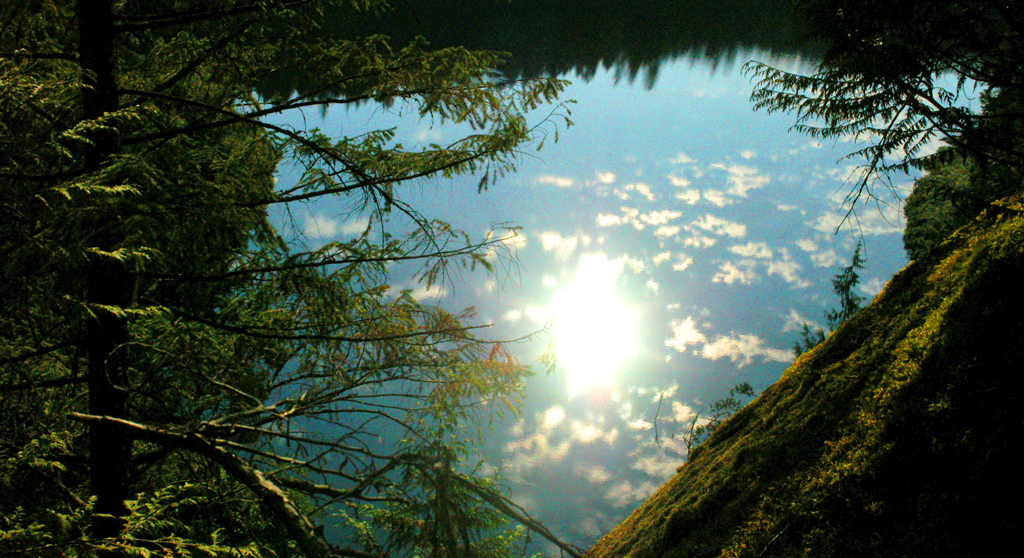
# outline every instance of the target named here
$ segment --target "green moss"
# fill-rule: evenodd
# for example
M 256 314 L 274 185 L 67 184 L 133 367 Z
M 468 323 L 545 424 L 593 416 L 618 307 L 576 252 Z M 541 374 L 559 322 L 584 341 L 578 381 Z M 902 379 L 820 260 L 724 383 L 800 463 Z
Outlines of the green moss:
M 676 558 L 710 556 L 881 556 L 986 555 L 1015 539 L 1024 522 L 1024 512 L 1015 511 L 1024 492 L 1024 482 L 1017 471 L 1024 455 L 1024 379 L 1018 357 L 1024 342 L 1024 290 L 1018 286 L 1024 271 L 1024 221 L 1019 204 L 992 208 L 894 277 L 874 301 L 831 335 L 824 343 L 800 357 L 773 386 L 722 426 L 669 482 L 589 551 L 595 557 Z

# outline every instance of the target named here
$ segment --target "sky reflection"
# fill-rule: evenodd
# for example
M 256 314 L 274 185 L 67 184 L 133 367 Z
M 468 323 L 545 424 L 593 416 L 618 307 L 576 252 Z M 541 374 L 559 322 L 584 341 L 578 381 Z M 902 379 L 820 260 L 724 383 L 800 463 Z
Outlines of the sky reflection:
M 752 112 L 748 99 L 752 87 L 736 66 L 715 68 L 685 59 L 663 65 L 651 90 L 616 79 L 615 70 L 598 71 L 589 81 L 574 84 L 563 97 L 574 100 L 572 129 L 561 131 L 561 142 L 523 156 L 518 169 L 478 195 L 474 177 L 405 188 L 403 198 L 426 215 L 443 219 L 479 238 L 501 222 L 523 226 L 507 244 L 517 258 L 494 275 L 468 274 L 453 277 L 444 290 L 422 293 L 455 310 L 474 305 L 491 338 L 514 339 L 544 327 L 554 316 L 561 344 L 555 373 L 531 379 L 522 421 L 496 426 L 484 457 L 505 475 L 517 502 L 566 540 L 585 548 L 609 530 L 673 474 L 687 454 L 678 435 L 695 415 L 739 382 L 748 381 L 758 392 L 779 377 L 792 358 L 791 348 L 803 323 L 822 326 L 822 313 L 837 304 L 829 282 L 839 266 L 848 263 L 857 239 L 865 237 L 868 261 L 859 292 L 872 298 L 906 261 L 901 245 L 902 214 L 896 199 L 859 207 L 851 220 L 842 205 L 856 166 L 840 159 L 856 147 L 849 143 L 824 144 L 787 131 L 792 117 Z M 332 132 L 358 130 L 384 122 L 399 126 L 397 140 L 407 144 L 452 140 L 455 132 L 371 110 L 329 115 L 322 125 Z M 356 233 L 366 226 L 342 207 L 321 203 L 293 213 L 309 235 L 326 241 Z M 533 364 L 545 348 L 540 342 L 512 347 L 522 361 Z M 910 180 L 904 177 L 895 186 L 909 192 Z
M 615 375 L 627 366 L 638 349 L 636 338 L 636 310 L 624 302 L 617 292 L 616 286 L 624 266 L 623 260 L 609 260 L 604 253 L 581 255 L 575 276 L 554 295 L 551 307 L 555 349 L 559 368 L 566 375 L 569 397 L 580 395 L 590 387 L 608 387 Z

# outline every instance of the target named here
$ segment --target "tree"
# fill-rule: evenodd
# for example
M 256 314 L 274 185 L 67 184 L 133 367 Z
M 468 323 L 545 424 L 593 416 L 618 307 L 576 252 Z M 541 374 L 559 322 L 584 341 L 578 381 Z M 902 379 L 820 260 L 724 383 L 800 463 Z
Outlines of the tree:
M 796 115 L 795 129 L 820 139 L 853 139 L 865 145 L 848 156 L 865 160 L 862 173 L 847 197 L 850 207 L 863 195 L 873 195 L 875 182 L 887 183 L 888 172 L 922 168 L 933 158 L 928 147 L 934 140 L 947 139 L 957 150 L 980 161 L 1007 169 L 1014 179 L 1004 185 L 1020 191 L 1024 161 L 1024 143 L 1020 134 L 1024 117 L 1020 102 L 1024 79 L 1024 6 L 1018 0 L 985 0 L 954 2 L 931 0 L 793 0 L 798 13 L 806 23 L 810 37 L 824 43 L 825 54 L 812 75 L 802 75 L 755 62 L 745 67 L 757 82 L 752 98 L 757 109 L 792 112 Z M 977 95 L 983 107 L 971 106 Z
M 730 389 L 728 397 L 720 399 L 709 405 L 706 413 L 695 413 L 684 431 L 673 434 L 673 438 L 678 436 L 682 439 L 687 451 L 688 458 L 692 458 L 694 449 L 708 439 L 723 422 L 742 408 L 746 403 L 748 398 L 754 397 L 755 392 L 748 382 L 741 382 Z
M 839 297 L 840 308 L 829 310 L 824 313 L 830 331 L 834 331 L 857 312 L 861 307 L 864 298 L 854 293 L 854 289 L 859 283 L 859 275 L 856 270 L 862 269 L 866 261 L 862 253 L 864 245 L 863 240 L 857 243 L 852 256 L 850 265 L 841 268 L 831 281 L 834 293 Z M 800 340 L 794 343 L 793 350 L 795 358 L 803 353 L 824 341 L 826 337 L 824 330 L 817 328 L 813 328 L 805 322 L 802 328 Z
M 189 552 L 363 557 L 420 553 L 435 556 L 499 555 L 508 552 L 514 537 L 500 529 L 508 516 L 553 539 L 469 464 L 483 424 L 503 413 L 517 413 L 526 369 L 500 343 L 478 339 L 471 310 L 455 315 L 389 288 L 389 263 L 414 263 L 427 285 L 446 280 L 450 265 L 489 268 L 509 231 L 494 230 L 480 241 L 402 202 L 401 185 L 428 178 L 479 172 L 482 186 L 514 168 L 519 151 L 568 115 L 562 104 L 531 125 L 526 113 L 555 100 L 565 83 L 551 78 L 498 83 L 493 73 L 502 56 L 456 48 L 431 51 L 422 40 L 398 49 L 376 36 L 311 43 L 301 39 L 326 6 L 385 10 L 375 0 L 222 0 L 208 1 L 18 0 L 0 7 L 0 291 L 0 407 L 7 428 L 0 435 L 0 546 L 2 552 L 66 555 Z M 339 138 L 270 122 L 271 117 L 312 108 L 342 107 L 359 103 L 414 109 L 437 123 L 469 123 L 474 131 L 453 143 L 406 150 L 388 129 Z M 314 248 L 274 227 L 269 216 L 327 196 L 340 197 L 370 218 L 366 233 Z M 282 71 L 306 77 L 302 88 L 290 95 L 260 96 L 261 86 Z M 275 184 L 275 169 L 283 160 L 301 170 L 297 184 Z M 330 545 L 324 535 L 325 509 L 340 519 Z
M 978 189 L 973 188 L 971 179 L 973 163 L 970 159 L 960 156 L 956 156 L 947 161 L 942 161 L 929 167 L 927 173 L 915 181 L 914 189 L 908 197 L 905 204 L 906 227 L 903 236 L 904 247 L 908 257 L 913 260 L 919 259 L 931 248 L 938 245 L 957 229 L 966 224 L 978 213 L 979 201 L 974 194 Z M 994 200 L 985 200 L 985 204 Z

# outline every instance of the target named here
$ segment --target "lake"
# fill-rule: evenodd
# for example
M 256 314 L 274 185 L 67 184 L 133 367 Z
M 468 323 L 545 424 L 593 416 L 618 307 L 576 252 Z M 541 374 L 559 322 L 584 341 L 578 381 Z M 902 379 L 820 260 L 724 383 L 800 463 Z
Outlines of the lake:
M 497 274 L 458 273 L 439 288 L 425 290 L 411 282 L 394 284 L 453 309 L 475 306 L 489 337 L 511 340 L 549 325 L 556 336 L 558 362 L 553 372 L 530 379 L 522 420 L 494 426 L 483 459 L 503 472 L 516 502 L 568 542 L 586 548 L 626 516 L 684 463 L 687 451 L 679 432 L 738 382 L 749 382 L 758 393 L 780 376 L 790 361 L 803 322 L 824 328 L 823 312 L 838 305 L 829 279 L 849 261 L 858 239 L 865 241 L 867 260 L 858 292 L 869 300 L 906 261 L 901 242 L 902 214 L 896 199 L 861 205 L 848 219 L 843 203 L 858 162 L 840 159 L 856 147 L 849 142 L 821 143 L 789 131 L 792 116 L 754 112 L 748 99 L 753 88 L 741 66 L 750 59 L 797 70 L 813 68 L 815 48 L 795 42 L 799 33 L 781 2 L 562 2 L 458 3 L 435 0 L 408 3 L 383 22 L 335 21 L 336 33 L 376 25 L 401 40 L 422 33 L 437 45 L 458 44 L 511 51 L 506 76 L 559 75 L 574 82 L 564 93 L 575 125 L 548 139 L 540 151 L 523 153 L 516 171 L 477 193 L 478 177 L 425 182 L 404 192 L 405 200 L 428 216 L 444 219 L 478 237 L 496 223 L 523 227 L 507 242 L 517 261 L 499 262 Z M 325 114 L 319 126 L 332 133 L 350 134 L 395 125 L 402 143 L 443 142 L 459 134 L 376 106 Z M 359 220 L 345 220 L 346 208 L 322 202 L 303 208 L 298 220 L 310 238 L 328 240 L 361 231 Z M 514 345 L 516 356 L 534 364 L 546 345 L 541 340 Z M 904 176 L 894 183 L 908 193 L 912 181 Z M 551 550 L 538 540 L 534 550 Z

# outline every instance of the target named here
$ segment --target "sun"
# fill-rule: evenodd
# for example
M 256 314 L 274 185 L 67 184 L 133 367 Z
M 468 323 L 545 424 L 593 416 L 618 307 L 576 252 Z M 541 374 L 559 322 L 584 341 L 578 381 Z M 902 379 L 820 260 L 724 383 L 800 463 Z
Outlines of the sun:
M 553 302 L 553 325 L 556 351 L 560 369 L 567 374 L 570 396 L 579 395 L 593 386 L 609 385 L 617 372 L 621 370 L 637 352 L 636 329 L 637 312 L 617 293 L 616 286 L 622 270 L 622 261 L 608 259 L 604 254 L 589 254 L 581 257 L 575 278 L 555 295 Z

